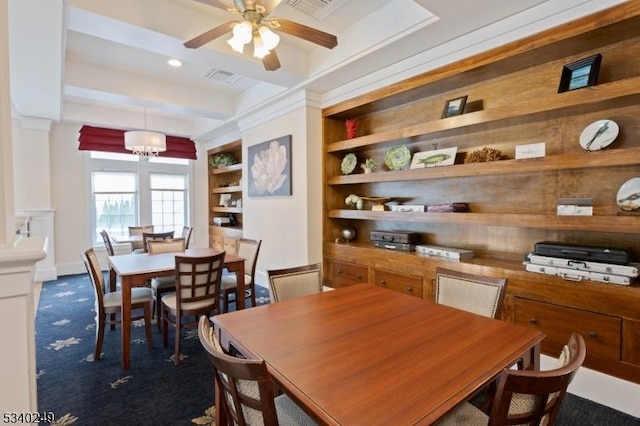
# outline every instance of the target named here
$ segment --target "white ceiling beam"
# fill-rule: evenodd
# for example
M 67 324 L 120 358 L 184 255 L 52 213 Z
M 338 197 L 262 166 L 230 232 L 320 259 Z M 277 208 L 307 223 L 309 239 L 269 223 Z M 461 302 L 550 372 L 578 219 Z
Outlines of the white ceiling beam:
M 46 118 L 56 121 L 60 120 L 62 103 L 61 86 L 63 71 L 64 44 L 63 39 L 63 0 L 9 0 L 9 38 L 10 88 L 12 101 L 18 113 L 23 116 Z

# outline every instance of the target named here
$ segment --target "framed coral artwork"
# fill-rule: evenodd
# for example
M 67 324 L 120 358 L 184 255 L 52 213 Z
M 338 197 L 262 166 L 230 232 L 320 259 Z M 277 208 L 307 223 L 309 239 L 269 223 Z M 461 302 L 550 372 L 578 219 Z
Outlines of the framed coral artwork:
M 248 172 L 249 176 L 248 189 L 248 196 L 283 196 L 292 195 L 291 162 L 291 135 L 287 135 L 248 147 L 248 157 L 249 163 Z

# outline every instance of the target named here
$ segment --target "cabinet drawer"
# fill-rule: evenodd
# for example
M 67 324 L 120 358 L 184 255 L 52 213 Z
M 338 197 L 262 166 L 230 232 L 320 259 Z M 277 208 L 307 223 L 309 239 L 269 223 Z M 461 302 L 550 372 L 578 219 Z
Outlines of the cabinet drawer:
M 233 238 L 224 237 L 223 240 L 223 250 L 230 254 L 237 254 L 237 240 Z
M 218 235 L 211 235 L 210 233 L 210 247 L 217 250 L 224 250 L 224 246 L 223 237 Z
M 542 343 L 542 351 L 556 358 L 573 331 L 582 335 L 586 342 L 587 350 L 585 365 L 596 367 L 604 365 L 608 362 L 620 360 L 621 336 L 621 319 L 616 317 L 526 299 L 515 297 L 514 323 L 538 329 L 547 336 Z
M 376 269 L 374 272 L 374 284 L 391 290 L 422 298 L 422 290 L 423 282 L 422 277 L 400 274 Z
M 331 279 L 333 287 L 341 287 L 359 283 L 368 282 L 368 267 L 363 265 L 356 264 L 348 262 L 332 261 L 332 272 Z

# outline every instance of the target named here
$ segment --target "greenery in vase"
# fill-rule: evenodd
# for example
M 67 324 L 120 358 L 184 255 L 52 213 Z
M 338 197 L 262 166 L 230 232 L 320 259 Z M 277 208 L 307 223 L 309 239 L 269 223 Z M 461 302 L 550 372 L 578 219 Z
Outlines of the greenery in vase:
M 210 159 L 210 163 L 213 168 L 227 167 L 232 165 L 237 164 L 237 160 L 233 155 L 226 153 L 221 153 L 213 155 Z

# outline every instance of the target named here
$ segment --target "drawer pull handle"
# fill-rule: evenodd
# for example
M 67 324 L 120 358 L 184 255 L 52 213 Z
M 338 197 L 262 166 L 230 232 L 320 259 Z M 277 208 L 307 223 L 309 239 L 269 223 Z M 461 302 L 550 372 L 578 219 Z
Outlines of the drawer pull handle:
M 530 318 L 529 321 L 531 324 L 535 324 L 537 323 L 537 319 L 535 318 Z
M 342 274 L 343 271 L 340 269 L 338 269 L 337 272 L 338 274 Z
M 593 338 L 597 338 L 598 337 L 598 333 L 597 332 L 591 331 L 590 333 L 589 331 L 589 336 Z
M 386 282 L 384 279 L 380 281 L 380 283 L 382 286 L 386 286 Z
M 358 275 L 357 273 L 356 278 L 361 279 L 362 277 L 359 273 Z
M 413 288 L 411 287 L 407 287 L 407 291 L 411 293 L 413 292 Z

